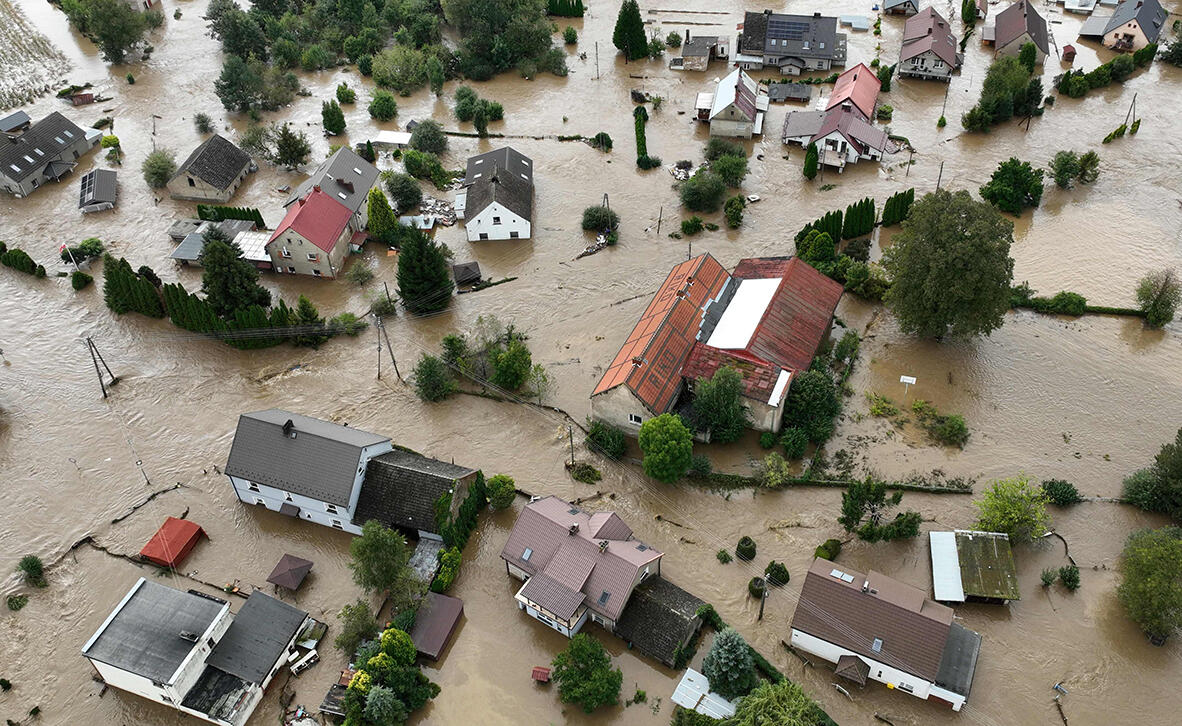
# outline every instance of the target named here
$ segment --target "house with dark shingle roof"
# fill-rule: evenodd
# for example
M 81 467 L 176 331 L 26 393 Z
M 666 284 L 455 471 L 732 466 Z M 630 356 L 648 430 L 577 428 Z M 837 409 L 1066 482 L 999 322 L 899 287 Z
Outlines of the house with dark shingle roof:
M 798 258 L 751 258 L 742 260 L 730 274 L 711 255 L 705 254 L 674 267 L 591 394 L 591 416 L 633 433 L 649 418 L 674 410 L 696 381 L 711 377 L 722 366 L 734 367 L 743 377 L 744 402 L 755 430 L 779 432 L 789 384 L 796 374 L 807 370 L 818 348 L 827 336 L 843 288 Z
M 5 133 L 0 134 L 0 187 L 17 197 L 27 196 L 48 181 L 59 181 L 75 168 L 80 157 L 95 147 L 103 134 L 97 129 L 83 130 L 56 110 L 30 126 L 20 135 Z
M 984 43 L 994 45 L 996 55 L 1018 56 L 1023 46 L 1028 43 L 1033 43 L 1036 47 L 1036 64 L 1042 65 L 1049 52 L 1048 27 L 1046 21 L 1034 8 L 1028 0 L 1019 0 L 995 15 L 994 24 L 985 26 L 982 37 Z
M 818 11 L 811 16 L 774 13 L 770 10 L 759 12 L 747 11 L 736 44 L 735 62 L 738 67 L 748 70 L 758 70 L 764 68 L 778 68 L 783 75 L 799 75 L 803 72 L 826 71 L 835 66 L 844 66 L 847 52 L 847 36 L 837 32 L 838 18 L 822 16 Z
M 348 146 L 344 146 L 315 168 L 306 179 L 292 191 L 283 206 L 289 210 L 297 202 L 306 198 L 317 187 L 332 199 L 350 211 L 348 226 L 355 232 L 363 232 L 368 222 L 368 193 L 377 182 L 379 173 L 373 165 L 363 159 Z
M 701 619 L 697 613 L 705 602 L 660 576 L 650 577 L 636 587 L 615 628 L 615 634 L 626 641 L 631 647 L 657 660 L 668 667 L 676 669 L 678 656 L 701 626 Z
M 519 609 L 567 637 L 574 637 L 589 619 L 611 631 L 615 629 L 637 586 L 649 579 L 659 576 L 662 553 L 634 538 L 631 529 L 614 513 L 592 514 L 554 496 L 534 500 L 521 511 L 501 553 L 508 574 L 524 581 L 514 597 Z
M 468 488 L 478 474 L 476 470 L 429 458 L 398 448 L 372 458 L 368 462 L 365 476 L 353 520 L 358 527 L 372 519 L 388 527 L 416 533 L 418 537 L 440 539 L 435 519 L 437 502 L 446 494 L 452 494 L 452 515 L 467 496 Z
M 980 635 L 954 622 L 952 609 L 927 598 L 923 591 L 873 571 L 865 575 L 823 559 L 816 559 L 808 571 L 791 625 L 791 646 L 835 664 L 837 674 L 863 685 L 870 679 L 922 699 L 937 701 L 960 711 L 969 697 L 981 642 Z
M 219 134 L 215 134 L 193 150 L 166 185 L 171 198 L 196 201 L 225 203 L 232 198 L 244 180 L 247 174 L 257 170 L 257 166 L 247 153 Z
M 458 218 L 464 219 L 468 241 L 489 240 L 526 239 L 531 237 L 534 187 L 533 161 L 509 146 L 468 158 L 465 177 L 461 190 L 457 194 L 455 207 Z
M 1124 0 L 1117 7 L 1112 16 L 1105 18 L 1094 16 L 1086 22 L 1080 32 L 1080 36 L 1099 38 L 1104 46 L 1114 50 L 1131 52 L 1139 50 L 1152 43 L 1157 43 L 1167 19 L 1168 14 L 1157 0 Z
M 81 650 L 105 684 L 221 726 L 242 726 L 248 721 L 274 676 L 286 662 L 298 635 L 309 620 L 307 613 L 255 589 L 237 614 L 232 613 L 226 601 L 194 590 L 185 592 L 140 577 Z
M 958 52 L 957 40 L 951 31 L 948 21 L 932 7 L 928 7 L 918 14 L 908 19 L 905 24 L 898 71 L 901 76 L 950 81 L 952 72 L 960 67 L 963 56 Z

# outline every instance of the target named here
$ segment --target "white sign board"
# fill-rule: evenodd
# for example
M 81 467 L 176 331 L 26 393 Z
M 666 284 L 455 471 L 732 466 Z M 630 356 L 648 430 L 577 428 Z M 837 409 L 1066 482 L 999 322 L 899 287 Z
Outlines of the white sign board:
M 916 377 L 903 375 L 900 378 L 900 382 L 908 385 L 916 383 Z

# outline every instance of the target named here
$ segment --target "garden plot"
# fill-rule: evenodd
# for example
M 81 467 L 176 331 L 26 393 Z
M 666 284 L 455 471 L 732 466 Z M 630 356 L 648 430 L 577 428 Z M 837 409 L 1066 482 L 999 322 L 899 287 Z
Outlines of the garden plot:
M 70 66 L 69 60 L 39 32 L 10 0 L 0 0 L 0 48 L 5 49 L 0 55 L 0 111 L 31 102 L 37 96 L 52 90 Z

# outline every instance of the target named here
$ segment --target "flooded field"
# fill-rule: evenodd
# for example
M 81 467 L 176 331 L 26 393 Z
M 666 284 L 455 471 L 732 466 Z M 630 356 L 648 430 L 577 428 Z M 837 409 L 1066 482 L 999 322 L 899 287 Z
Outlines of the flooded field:
M 70 66 L 64 55 L 43 35 L 36 28 L 10 0 L 0 0 L 0 48 L 5 49 L 0 56 L 0 112 L 30 101 L 36 96 L 54 89 Z
M 74 175 L 23 200 L 0 196 L 0 238 L 20 246 L 52 270 L 41 282 L 0 269 L 0 464 L 8 505 L 0 510 L 0 571 L 10 573 L 25 552 L 58 562 L 24 611 L 0 614 L 0 674 L 15 684 L 0 700 L 0 716 L 19 720 L 36 704 L 48 724 L 173 724 L 176 713 L 115 691 L 99 698 L 80 648 L 138 576 L 157 576 L 77 541 L 89 536 L 112 553 L 136 553 L 165 516 L 186 512 L 211 535 L 186 563 L 186 573 L 206 583 L 259 585 L 284 551 L 316 562 L 296 604 L 335 626 L 334 612 L 359 595 L 346 570 L 348 536 L 243 507 L 215 468 L 224 465 L 238 413 L 277 406 L 384 433 L 425 454 L 515 477 L 521 489 L 572 498 L 611 492 L 588 506 L 617 509 L 641 538 L 666 553 L 663 574 L 705 600 L 843 724 L 873 724 L 876 712 L 900 724 L 1058 724 L 1051 685 L 1063 681 L 1071 725 L 1168 724 L 1181 707 L 1182 643 L 1153 648 L 1124 616 L 1115 598 L 1117 557 L 1128 531 L 1164 522 L 1121 505 L 1089 503 L 1053 515 L 1084 574 L 1076 594 L 1038 587 L 1039 571 L 1066 561 L 1060 543 L 1017 550 L 1022 600 L 1008 608 L 968 606 L 956 614 L 985 638 L 972 695 L 961 714 L 871 685 L 848 700 L 834 690 L 829 669 L 806 669 L 781 647 L 813 548 L 839 532 L 839 492 L 827 488 L 723 495 L 647 481 L 633 468 L 601 462 L 605 477 L 594 487 L 573 483 L 565 473 L 566 424 L 559 414 L 467 396 L 427 406 L 386 370 L 376 382 L 373 332 L 311 350 L 286 347 L 242 353 L 138 316 L 113 317 L 97 285 L 79 294 L 53 275 L 59 244 L 98 235 L 118 254 L 196 290 L 201 273 L 170 266 L 167 226 L 194 205 L 152 197 L 138 171 L 153 146 L 172 148 L 181 159 L 200 141 L 191 116 L 206 111 L 233 137 L 246 126 L 241 115 L 226 116 L 212 90 L 222 59 L 203 22 L 204 0 L 168 3 L 150 62 L 108 67 L 53 6 L 38 0 L 17 0 L 17 6 L 71 64 L 70 83 L 88 83 L 112 101 L 74 109 L 49 96 L 25 107 L 35 119 L 57 109 L 84 126 L 111 115 L 125 151 L 116 210 L 82 217 L 77 210 L 77 176 L 106 162 L 99 151 L 84 157 Z M 649 152 L 665 160 L 699 159 L 708 132 L 690 120 L 695 96 L 726 70 L 678 74 L 659 62 L 623 64 L 610 44 L 617 6 L 602 2 L 573 24 L 581 36 L 566 78 L 505 76 L 473 86 L 505 107 L 506 120 L 489 126 L 512 144 L 535 161 L 535 237 L 523 242 L 468 244 L 460 226 L 438 231 L 459 261 L 477 260 L 485 277 L 519 279 L 476 294 L 457 296 L 447 312 L 427 319 L 397 318 L 387 326 L 403 374 L 446 333 L 490 312 L 528 332 L 535 361 L 547 365 L 558 386 L 549 402 L 582 421 L 594 384 L 670 266 L 688 254 L 687 243 L 666 237 L 682 214 L 667 171 L 635 169 L 630 88 L 666 98 L 647 126 Z M 893 132 L 908 137 L 917 150 L 909 171 L 902 155 L 825 176 L 829 192 L 801 177 L 802 152 L 778 141 L 786 106 L 773 104 L 744 189 L 766 200 L 748 207 L 743 228 L 695 236 L 692 252 L 709 251 L 728 267 L 747 255 L 791 254 L 795 230 L 830 209 L 914 186 L 920 194 L 941 186 L 977 190 L 1000 160 L 1013 156 L 1044 166 L 1060 148 L 1100 149 L 1103 170 L 1095 186 L 1066 192 L 1049 185 L 1041 207 L 1015 221 L 1015 276 L 1046 294 L 1069 288 L 1102 305 L 1130 305 L 1136 281 L 1148 270 L 1182 263 L 1182 142 L 1168 109 L 1177 108 L 1182 69 L 1155 63 L 1126 82 L 1058 103 L 1026 131 L 1010 124 L 979 137 L 962 134 L 957 120 L 977 99 L 989 55 L 970 40 L 964 70 L 950 85 L 899 79 L 883 101 L 895 106 Z M 907 338 L 882 310 L 846 298 L 837 314 L 866 335 L 842 424 L 828 450 L 849 449 L 862 466 L 892 477 L 933 470 L 985 480 L 1019 473 L 1072 480 L 1085 495 L 1116 496 L 1123 475 L 1146 464 L 1182 422 L 1182 325 L 1146 332 L 1137 320 L 1101 317 L 1074 320 L 1016 312 L 987 340 L 939 345 Z M 465 601 L 466 620 L 431 676 L 444 689 L 415 724 L 668 723 L 674 674 L 604 638 L 624 673 L 624 697 L 644 688 L 650 703 L 580 714 L 529 682 L 529 667 L 549 662 L 565 640 L 517 611 L 499 554 L 515 514 L 485 516 L 453 592 Z M 908 394 L 965 417 L 972 435 L 964 451 L 930 447 L 923 436 L 865 416 L 864 390 L 903 399 L 901 374 L 919 378 Z M 330 281 L 262 278 L 288 302 L 305 293 L 327 314 L 364 311 L 384 281 L 394 285 L 394 259 L 373 248 L 351 264 L 371 264 L 379 277 L 364 289 Z M 846 547 L 841 561 L 928 588 L 931 579 L 925 540 Z M 423 90 L 401 99 L 395 122 L 375 123 L 366 114 L 367 92 L 345 111 L 350 142 L 432 115 L 454 130 L 451 81 L 440 99 Z M 265 120 L 291 120 L 309 133 L 317 161 L 329 152 L 320 134 L 320 104 L 341 80 L 368 91 L 372 84 L 349 68 L 300 75 L 311 94 Z M 760 566 L 772 557 L 789 565 L 793 581 L 770 595 L 762 622 L 744 587 L 753 571 L 714 558 L 744 534 L 758 541 Z M 623 220 L 619 246 L 574 262 L 587 243 L 578 215 L 606 193 Z M 642 10 L 661 30 L 732 35 L 747 5 L 727 4 L 723 15 Z M 263 164 L 233 200 L 279 222 L 280 188 L 304 178 Z M 912 494 L 904 499 L 936 528 L 969 525 L 975 511 L 970 497 Z M 848 63 L 895 60 L 904 20 L 885 17 L 882 37 L 851 33 Z M 315 707 L 345 660 L 326 646 L 322 663 L 291 682 L 297 703 Z M 1082 19 L 1042 5 L 1059 46 L 1076 44 L 1076 67 L 1090 69 L 1109 54 L 1074 38 Z M 104 401 L 83 341 L 91 336 L 121 381 Z M 1145 117 L 1139 133 L 1101 147 L 1099 141 L 1123 119 L 1134 93 Z M 720 468 L 748 472 L 758 448 L 709 449 Z M 504 142 L 452 137 L 445 167 Z M 602 131 L 616 140 L 612 155 L 554 137 Z M 842 0 L 786 10 L 869 14 L 869 3 Z M 281 710 L 275 685 L 252 723 L 275 723 Z M 132 506 L 178 482 L 183 483 L 114 525 Z M 719 11 L 719 3 L 691 0 L 676 9 Z M 1061 67 L 1052 55 L 1042 73 L 1047 88 Z M 0 581 L 0 595 L 22 590 L 14 574 Z M 947 128 L 935 128 L 946 99 Z

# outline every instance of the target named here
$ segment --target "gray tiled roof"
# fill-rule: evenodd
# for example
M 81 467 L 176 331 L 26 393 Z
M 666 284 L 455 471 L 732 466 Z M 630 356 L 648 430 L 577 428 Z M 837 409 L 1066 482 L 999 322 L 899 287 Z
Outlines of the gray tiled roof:
M 531 159 L 518 152 L 511 147 L 506 146 L 481 154 L 469 157 L 466 164 L 464 184 L 472 184 L 479 175 L 487 175 L 487 170 L 493 166 L 503 169 L 507 169 L 526 176 L 532 185 L 533 175 L 533 163 Z
M 632 597 L 616 625 L 615 634 L 627 641 L 638 650 L 656 659 L 669 667 L 674 667 L 675 652 L 693 633 L 699 625 L 697 609 L 706 603 L 660 576 L 651 576 L 634 589 Z
M 1150 44 L 1156 42 L 1167 18 L 1167 13 L 1162 7 L 1157 0 L 1124 0 L 1117 7 L 1105 27 L 1104 35 L 1125 24 L 1136 20 Z
M 435 515 L 435 504 L 442 495 L 452 490 L 457 481 L 475 473 L 472 469 L 428 458 L 406 451 L 394 450 L 375 457 L 369 461 L 354 517 L 354 523 L 361 524 L 372 519 L 386 526 L 436 532 Z
M 808 101 L 811 97 L 812 89 L 809 84 L 797 83 L 771 83 L 768 87 L 769 101 L 783 101 L 788 99 Z
M 99 202 L 115 203 L 116 199 L 116 190 L 117 174 L 114 170 L 100 169 L 93 169 L 82 176 L 80 183 L 80 194 L 79 203 L 80 207 Z
M 234 618 L 229 628 L 211 651 L 206 661 L 208 665 L 252 683 L 262 684 L 307 617 L 307 613 L 255 589 Z
M 19 110 L 0 118 L 0 132 L 13 132 L 18 130 L 31 124 L 31 120 L 28 114 L 24 110 Z
M 218 134 L 215 134 L 197 147 L 179 167 L 173 178 L 188 175 L 198 178 L 218 189 L 223 191 L 229 188 L 237 178 L 251 163 L 250 156 L 231 142 Z
M 349 506 L 362 448 L 390 440 L 384 436 L 277 409 L 241 414 L 225 470 L 227 474 L 339 506 Z M 287 420 L 293 421 L 295 438 L 284 436 L 282 429 Z
M 84 131 L 59 112 L 54 111 L 34 124 L 26 131 L 16 138 L 0 138 L 0 173 L 16 182 L 20 182 L 45 167 L 47 163 L 57 159 L 64 151 L 86 137 Z
M 982 637 L 977 633 L 967 629 L 956 623 L 952 623 L 935 682 L 943 688 L 967 697 L 970 693 Z
M 537 573 L 530 578 L 522 590 L 522 596 L 544 608 L 564 620 L 569 620 L 583 603 L 584 598 L 582 593 L 567 586 L 557 579 L 545 573 Z
M 124 604 L 82 653 L 89 658 L 161 683 L 169 682 L 173 674 L 197 644 L 181 635 L 186 633 L 198 638 L 207 630 L 224 607 L 224 603 L 211 598 L 179 590 L 141 578 L 133 588 Z
M 803 58 L 826 58 L 835 59 L 842 56 L 839 47 L 837 28 L 838 18 L 815 15 L 799 15 L 749 11 L 745 14 L 743 31 L 740 36 L 740 52 L 766 55 L 774 57 L 791 56 Z
M 526 220 L 531 220 L 534 185 L 532 160 L 508 146 L 469 158 L 464 182 L 468 189 L 465 215 L 471 219 L 495 201 Z
M 311 172 L 310 176 L 295 189 L 284 204 L 284 208 L 304 197 L 317 185 L 327 194 L 354 213 L 358 212 L 365 202 L 369 191 L 377 181 L 379 173 L 375 166 L 365 161 L 349 147 L 342 147 Z

